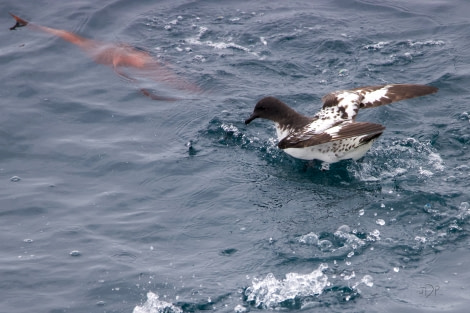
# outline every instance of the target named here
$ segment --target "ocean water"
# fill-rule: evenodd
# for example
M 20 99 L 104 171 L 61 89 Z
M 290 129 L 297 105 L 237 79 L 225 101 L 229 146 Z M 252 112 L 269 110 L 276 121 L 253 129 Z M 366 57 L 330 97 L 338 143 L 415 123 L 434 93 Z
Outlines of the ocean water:
M 213 312 L 468 312 L 470 284 L 470 102 L 470 5 L 467 0 L 371 1 L 324 0 L 312 1 L 20 1 L 7 0 L 0 3 L 0 62 L 2 70 L 0 129 L 0 312 L 123 312 L 128 313 Z M 439 93 L 360 112 L 358 119 L 382 124 L 388 128 L 362 160 L 335 163 L 323 172 L 318 162 L 297 161 L 277 149 L 273 124 L 259 120 L 247 126 L 243 122 L 261 96 L 277 96 L 299 111 L 312 116 L 321 106 L 321 97 L 331 91 L 383 83 L 420 83 L 440 87 Z M 165 83 L 146 79 L 132 81 L 115 74 L 112 68 L 97 63 L 75 46 L 58 38 L 25 27 L 9 31 L 14 23 L 8 12 L 45 26 L 68 30 L 98 41 L 129 44 L 168 66 L 180 79 L 200 86 L 200 92 L 186 92 Z M 154 101 L 138 92 L 143 86 L 155 93 L 178 97 L 177 101 Z

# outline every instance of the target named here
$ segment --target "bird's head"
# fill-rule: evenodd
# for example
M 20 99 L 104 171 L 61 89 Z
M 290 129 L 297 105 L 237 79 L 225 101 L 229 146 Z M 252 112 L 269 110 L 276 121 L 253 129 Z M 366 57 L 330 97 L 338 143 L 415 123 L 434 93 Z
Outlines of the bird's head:
M 288 114 L 292 111 L 287 105 L 278 99 L 273 97 L 265 97 L 257 102 L 252 114 L 249 118 L 245 120 L 245 124 L 249 124 L 252 121 L 257 118 L 262 118 L 270 120 L 276 122 L 281 122 L 286 116 Z

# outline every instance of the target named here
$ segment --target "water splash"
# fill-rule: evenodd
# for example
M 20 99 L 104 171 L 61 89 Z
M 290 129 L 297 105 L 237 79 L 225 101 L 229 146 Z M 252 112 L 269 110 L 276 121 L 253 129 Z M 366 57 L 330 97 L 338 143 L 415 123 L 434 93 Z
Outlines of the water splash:
M 293 301 L 297 298 L 309 297 L 321 294 L 325 287 L 329 286 L 328 277 L 322 272 L 329 267 L 325 264 L 320 264 L 320 266 L 309 274 L 290 273 L 286 274 L 286 278 L 282 280 L 277 280 L 271 272 L 263 279 L 254 279 L 251 286 L 246 289 L 245 294 L 248 302 L 252 302 L 256 308 L 274 308 L 282 306 L 285 302 L 289 300 Z
M 163 301 L 159 300 L 159 296 L 151 292 L 147 292 L 147 301 L 141 306 L 136 306 L 133 311 L 133 313 L 183 313 L 182 309 L 173 305 L 173 304 Z
M 429 142 L 422 142 L 413 138 L 405 138 L 407 139 L 398 140 L 378 146 L 369 152 L 373 156 L 369 159 L 365 159 L 364 162 L 359 162 L 349 167 L 356 177 L 363 181 L 374 181 L 405 176 L 414 176 L 418 178 L 427 178 L 444 171 L 446 169 L 444 161 L 441 157 L 433 148 Z M 384 159 L 384 162 L 376 162 L 377 159 Z

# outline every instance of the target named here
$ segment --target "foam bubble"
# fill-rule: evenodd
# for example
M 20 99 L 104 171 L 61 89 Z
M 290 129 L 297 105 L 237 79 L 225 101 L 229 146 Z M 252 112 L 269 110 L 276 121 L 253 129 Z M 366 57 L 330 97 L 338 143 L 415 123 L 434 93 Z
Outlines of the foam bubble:
M 380 240 L 380 231 L 376 229 L 369 233 L 368 237 L 367 235 L 367 240 L 370 241 L 375 241 Z
M 147 301 L 141 306 L 136 306 L 133 311 L 133 313 L 183 313 L 182 309 L 173 305 L 173 304 L 163 301 L 159 300 L 159 296 L 151 292 L 147 292 Z
M 319 239 L 318 235 L 312 232 L 305 235 L 300 236 L 298 240 L 301 243 L 311 245 L 318 245 L 319 241 Z
M 347 229 L 343 226 L 338 229 L 334 234 L 335 237 L 346 240 L 346 243 L 356 247 L 359 246 L 363 246 L 365 245 L 365 241 L 361 239 L 354 234 L 344 231 L 342 231 Z
M 324 288 L 329 285 L 328 277 L 322 272 L 329 267 L 325 264 L 320 264 L 320 266 L 309 274 L 290 273 L 286 274 L 286 278 L 282 280 L 277 280 L 271 272 L 263 279 L 254 279 L 252 282 L 252 286 L 247 288 L 245 292 L 248 302 L 254 302 L 254 305 L 259 308 L 276 308 L 283 302 L 287 300 L 293 300 L 298 297 L 308 297 L 321 294 Z

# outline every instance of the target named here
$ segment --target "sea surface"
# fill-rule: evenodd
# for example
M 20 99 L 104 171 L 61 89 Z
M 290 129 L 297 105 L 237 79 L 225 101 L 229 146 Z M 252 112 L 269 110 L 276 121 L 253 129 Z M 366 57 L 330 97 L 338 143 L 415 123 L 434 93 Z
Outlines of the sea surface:
M 84 0 L 80 1 L 5 1 L 0 2 L 0 69 L 0 312 L 118 312 L 122 313 L 233 312 L 468 312 L 470 293 L 470 1 L 462 0 L 179 1 Z M 319 111 L 322 96 L 336 90 L 388 83 L 419 83 L 439 87 L 439 93 L 359 112 L 358 120 L 383 124 L 387 129 L 362 160 L 333 163 L 328 170 L 321 170 L 321 163 L 295 160 L 277 148 L 274 125 L 265 119 L 244 125 L 258 99 L 268 95 L 276 96 L 307 116 Z M 110 66 L 98 64 L 74 44 L 27 27 L 8 30 L 14 23 L 8 11 L 39 25 L 66 30 L 97 41 L 127 45 L 148 53 L 182 80 L 198 86 L 199 91 L 186 91 L 164 81 L 126 79 Z M 175 99 L 156 101 L 141 94 L 143 88 Z

